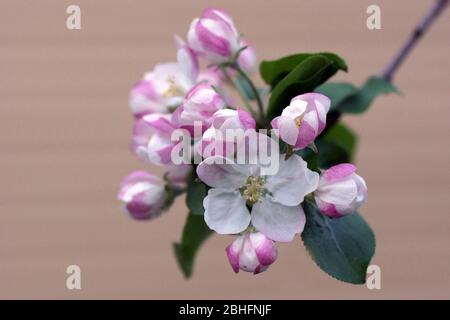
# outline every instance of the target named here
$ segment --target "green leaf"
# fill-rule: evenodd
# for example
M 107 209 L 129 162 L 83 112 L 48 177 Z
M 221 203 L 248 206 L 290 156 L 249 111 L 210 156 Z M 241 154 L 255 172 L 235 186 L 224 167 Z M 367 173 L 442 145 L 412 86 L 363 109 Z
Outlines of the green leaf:
M 358 92 L 358 88 L 353 85 L 353 84 L 341 82 L 342 83 L 335 83 L 329 82 L 331 83 L 325 83 L 316 88 L 315 91 L 316 92 L 323 94 L 330 98 L 331 102 L 330 111 L 335 110 L 338 105 L 346 98 Z
M 308 169 L 315 171 L 320 172 L 320 169 L 327 169 L 335 165 L 342 163 L 346 163 L 351 162 L 351 156 L 344 148 L 333 142 L 327 141 L 322 139 L 315 142 L 319 152 L 318 154 L 314 153 L 311 149 L 307 148 L 300 150 L 296 151 L 295 153 L 303 158 L 307 163 Z
M 212 232 L 205 223 L 203 216 L 190 213 L 187 218 L 183 231 L 181 243 L 174 243 L 173 246 L 175 254 L 178 264 L 186 278 L 188 278 L 192 275 L 193 267 L 196 255 L 197 252 L 205 240 L 210 236 Z
M 349 156 L 349 161 L 353 160 L 353 157 L 355 153 L 357 142 L 357 138 L 356 134 L 349 128 L 345 125 L 341 123 L 337 123 L 330 128 L 329 128 L 322 138 L 324 140 L 336 144 L 346 151 Z
M 332 219 L 324 215 L 311 203 L 305 202 L 304 207 L 306 218 L 306 224 L 302 235 L 303 243 L 313 259 L 321 269 L 331 276 L 342 281 L 355 284 L 365 284 L 367 268 L 375 252 L 375 237 L 373 232 L 369 226 L 357 212 L 338 219 Z
M 316 155 L 310 148 L 306 148 L 296 151 L 295 153 L 303 158 L 308 164 L 308 169 L 315 171 L 319 171 L 319 169 L 327 169 L 337 164 L 352 162 L 356 148 L 357 140 L 356 134 L 342 123 L 337 123 L 326 132 L 325 135 L 319 137 L 315 142 L 319 152 Z
M 188 184 L 187 191 L 186 199 L 186 203 L 188 208 L 192 214 L 200 215 L 204 215 L 203 199 L 207 196 L 207 186 L 199 180 L 197 176 L 193 174 Z
M 342 66 L 326 56 L 318 54 L 317 55 L 313 55 L 305 59 L 300 63 L 274 87 L 269 100 L 268 111 L 268 118 L 271 119 L 279 115 L 284 108 L 289 105 L 291 99 L 300 94 L 313 91 L 318 86 L 324 82 L 342 68 Z
M 317 141 L 316 140 L 316 145 L 319 151 L 317 159 L 317 165 L 319 169 L 327 169 L 335 165 L 342 163 L 346 163 L 351 162 L 351 155 L 342 147 L 336 143 L 322 139 Z
M 365 83 L 362 87 L 357 90 L 357 92 L 346 97 L 337 105 L 336 105 L 335 109 L 341 112 L 354 113 L 361 113 L 367 110 L 376 97 L 382 94 L 394 93 L 398 92 L 397 88 L 393 86 L 390 82 L 380 77 L 372 76 Z
M 333 53 L 324 52 L 315 54 L 309 53 L 303 53 L 291 55 L 276 60 L 268 61 L 262 61 L 260 65 L 260 73 L 263 80 L 273 88 L 281 80 L 288 74 L 298 65 L 306 59 L 314 55 L 321 55 L 326 57 L 334 61 L 338 65 L 341 70 L 347 71 L 347 66 L 344 60 L 337 55 Z

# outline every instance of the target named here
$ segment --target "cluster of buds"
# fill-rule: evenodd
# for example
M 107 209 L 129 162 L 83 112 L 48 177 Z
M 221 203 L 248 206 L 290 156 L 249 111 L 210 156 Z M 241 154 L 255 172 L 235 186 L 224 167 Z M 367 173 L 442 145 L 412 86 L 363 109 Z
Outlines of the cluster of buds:
M 236 163 L 232 161 L 237 149 L 246 147 L 246 140 L 230 140 L 225 133 L 230 130 L 251 132 L 269 141 L 274 140 L 266 134 L 256 133 L 263 125 L 254 120 L 255 113 L 261 120 L 265 115 L 235 106 L 229 91 L 234 83 L 231 78 L 238 74 L 249 74 L 256 69 L 255 50 L 240 36 L 231 17 L 222 10 L 208 9 L 191 23 L 186 42 L 176 36 L 177 52 L 177 61 L 158 65 L 133 87 L 130 93 L 129 102 L 135 121 L 131 146 L 132 151 L 143 162 L 164 167 L 166 172 L 163 179 L 146 172 L 138 171 L 129 175 L 123 180 L 118 197 L 131 217 L 139 220 L 156 218 L 168 208 L 174 196 L 186 190 L 188 180 L 194 175 L 210 188 L 203 201 L 205 222 L 209 228 L 220 234 L 238 235 L 236 239 L 225 249 L 234 272 L 241 270 L 256 274 L 265 271 L 277 258 L 276 242 L 291 242 L 297 234 L 301 234 L 305 225 L 305 214 L 301 205 L 306 198 L 314 201 L 323 214 L 331 218 L 339 218 L 353 212 L 367 200 L 367 188 L 363 179 L 355 173 L 356 167 L 351 164 L 340 164 L 320 172 L 310 170 L 305 162 L 295 151 L 310 147 L 326 127 L 327 114 L 330 108 L 330 98 L 318 93 L 308 93 L 296 96 L 270 124 L 277 137 L 290 146 L 290 154 L 282 154 L 277 157 L 278 169 L 274 174 L 265 174 L 259 158 L 255 163 Z M 188 163 L 182 164 L 173 162 L 174 151 L 179 149 L 182 142 L 173 139 L 173 132 L 182 130 L 188 134 L 196 151 L 204 159 L 195 167 Z M 225 66 L 233 66 L 229 73 Z M 261 104 L 259 111 L 264 113 L 264 108 Z M 257 89 L 253 94 L 259 97 Z M 249 88 L 255 88 L 252 82 Z

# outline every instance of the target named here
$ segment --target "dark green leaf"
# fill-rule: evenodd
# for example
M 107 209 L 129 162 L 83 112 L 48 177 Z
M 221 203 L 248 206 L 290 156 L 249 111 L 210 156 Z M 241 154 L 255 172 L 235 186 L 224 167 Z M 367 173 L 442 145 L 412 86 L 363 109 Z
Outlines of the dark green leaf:
M 304 207 L 306 218 L 306 224 L 302 236 L 303 241 L 306 248 L 318 266 L 328 274 L 337 279 L 346 282 L 356 284 L 365 284 L 367 268 L 375 252 L 375 237 L 373 232 L 369 226 L 357 212 L 338 219 L 332 219 L 324 215 L 311 203 L 305 202 Z
M 193 175 L 190 180 L 188 184 L 186 199 L 186 203 L 188 208 L 192 214 L 200 215 L 204 215 L 203 199 L 207 196 L 207 189 L 206 185 L 199 180 L 196 175 Z
M 349 83 L 324 83 L 315 89 L 315 92 L 321 93 L 325 95 L 330 98 L 331 102 L 330 111 L 334 110 L 344 99 L 351 95 L 355 94 L 359 89 L 353 85 Z
M 319 151 L 317 160 L 317 164 L 318 168 L 323 169 L 327 169 L 335 165 L 342 163 L 346 163 L 351 162 L 351 158 L 349 153 L 342 147 L 336 143 L 332 142 L 323 139 L 319 139 L 321 140 L 316 141 L 316 145 Z
M 337 164 L 352 162 L 356 147 L 357 141 L 356 134 L 342 123 L 337 123 L 327 131 L 324 135 L 319 137 L 315 142 L 319 152 L 316 155 L 310 148 L 306 148 L 296 151 L 295 153 L 303 158 L 308 164 L 308 169 L 315 171 L 319 171 L 319 169 L 326 169 Z
M 394 93 L 398 91 L 391 83 L 384 79 L 376 76 L 371 76 L 365 83 L 357 92 L 348 96 L 341 101 L 335 108 L 341 112 L 354 113 L 361 113 L 365 111 L 370 105 L 376 97 L 382 94 Z
M 357 142 L 357 137 L 355 133 L 349 128 L 341 123 L 337 123 L 327 130 L 327 131 L 321 139 L 336 144 L 345 150 L 349 156 L 349 160 L 351 161 L 355 153 Z
M 326 56 L 317 54 L 318 55 L 313 55 L 305 59 L 299 64 L 275 86 L 269 99 L 268 114 L 268 118 L 271 119 L 279 115 L 284 108 L 289 105 L 291 99 L 300 94 L 313 91 L 318 86 L 323 83 L 334 74 L 341 69 L 341 66 L 333 60 Z
M 321 55 L 326 57 L 333 61 L 338 65 L 341 70 L 347 71 L 347 66 L 344 60 L 337 55 L 336 54 L 324 52 L 325 53 L 310 54 L 312 53 L 305 53 L 290 55 L 276 60 L 268 61 L 262 61 L 260 65 L 260 73 L 263 80 L 273 88 L 281 80 L 288 74 L 298 65 L 306 59 L 314 55 Z
M 205 240 L 210 236 L 212 232 L 205 223 L 203 216 L 189 213 L 183 231 L 181 243 L 173 243 L 174 250 L 178 264 L 186 278 L 189 278 L 192 274 L 195 257 L 197 252 Z
M 318 154 L 314 153 L 311 149 L 307 148 L 302 149 L 295 152 L 295 153 L 303 158 L 307 163 L 308 169 L 315 171 L 321 171 L 318 169 L 327 169 L 335 165 L 342 163 L 346 163 L 351 162 L 350 154 L 342 147 L 337 144 L 333 142 L 327 141 L 323 139 L 318 139 L 315 143 L 318 149 Z

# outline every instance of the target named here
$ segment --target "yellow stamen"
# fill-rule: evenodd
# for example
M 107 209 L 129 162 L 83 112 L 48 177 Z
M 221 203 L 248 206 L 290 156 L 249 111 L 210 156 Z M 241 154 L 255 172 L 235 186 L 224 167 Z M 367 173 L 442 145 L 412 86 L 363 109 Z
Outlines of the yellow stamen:
M 163 94 L 163 95 L 165 98 L 169 98 L 179 96 L 183 96 L 184 94 L 182 87 L 177 84 L 174 77 L 168 77 L 167 82 L 169 83 L 169 87 Z
M 251 176 L 247 178 L 243 191 L 243 195 L 244 197 L 249 203 L 254 204 L 260 201 L 264 195 L 264 191 L 265 181 L 262 177 L 257 177 Z
M 297 128 L 301 128 L 300 127 L 302 123 L 303 119 L 304 116 L 302 115 L 295 118 L 295 123 L 297 127 Z

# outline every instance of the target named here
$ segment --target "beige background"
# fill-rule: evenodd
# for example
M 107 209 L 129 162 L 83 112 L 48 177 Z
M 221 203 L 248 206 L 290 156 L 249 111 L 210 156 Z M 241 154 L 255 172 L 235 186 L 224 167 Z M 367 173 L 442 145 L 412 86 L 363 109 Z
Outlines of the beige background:
M 367 179 L 371 201 L 361 210 L 377 234 L 377 250 L 373 262 L 382 267 L 382 290 L 370 291 L 365 287 L 340 283 L 319 270 L 305 252 L 300 241 L 280 246 L 279 260 L 264 275 L 233 274 L 223 251 L 231 237 L 214 237 L 201 249 L 193 280 L 185 281 L 177 268 L 170 244 L 179 239 L 186 211 L 182 198 L 164 217 L 149 223 L 137 223 L 123 215 L 115 198 L 119 182 L 130 170 L 144 167 L 128 151 L 132 120 L 127 105 L 127 96 L 131 85 L 156 63 L 176 59 L 172 34 L 185 35 L 190 22 L 205 7 L 212 5 L 227 9 L 234 16 L 238 27 L 257 48 L 260 58 L 274 58 L 294 52 L 332 50 L 346 58 L 351 71 L 336 78 L 361 83 L 368 75 L 380 71 L 433 1 L 375 1 L 382 7 L 382 30 L 370 31 L 365 27 L 366 7 L 374 1 L 214 1 L 40 1 L 8 0 L 0 3 L 0 173 L 0 298 L 339 298 L 450 298 L 450 173 L 449 164 L 450 74 L 448 69 L 450 18 L 450 9 L 441 17 L 402 67 L 394 81 L 405 95 L 380 98 L 369 112 L 360 117 L 347 116 L 344 121 L 360 133 L 360 146 L 357 158 L 359 173 Z M 82 291 L 68 291 L 65 287 L 65 267 L 76 263 L 82 267 Z M 66 8 L 72 2 L 82 7 L 82 31 L 70 31 L 65 28 Z

